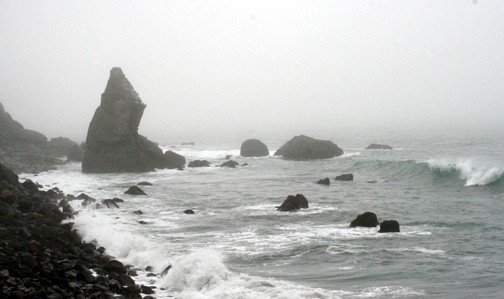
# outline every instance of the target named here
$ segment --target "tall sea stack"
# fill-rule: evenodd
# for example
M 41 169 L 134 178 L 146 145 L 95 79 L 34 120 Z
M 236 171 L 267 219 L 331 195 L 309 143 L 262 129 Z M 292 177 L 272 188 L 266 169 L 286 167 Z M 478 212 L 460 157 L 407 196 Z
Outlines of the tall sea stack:
M 164 168 L 166 164 L 162 150 L 155 144 L 143 136 L 138 134 L 138 128 L 146 106 L 142 101 L 120 68 L 116 67 L 110 71 L 110 76 L 105 90 L 101 97 L 101 104 L 97 109 L 90 124 L 86 141 L 86 148 L 81 171 L 92 173 L 123 172 L 138 172 L 151 171 L 155 168 Z

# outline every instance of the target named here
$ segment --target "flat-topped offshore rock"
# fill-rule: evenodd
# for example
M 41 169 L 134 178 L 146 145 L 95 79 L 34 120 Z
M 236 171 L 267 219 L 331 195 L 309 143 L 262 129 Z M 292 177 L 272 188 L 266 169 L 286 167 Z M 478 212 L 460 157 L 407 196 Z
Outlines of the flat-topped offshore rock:
M 123 73 L 120 68 L 116 67 L 110 71 L 110 76 L 105 90 L 101 97 L 101 104 L 97 109 L 89 126 L 84 157 L 82 165 L 83 172 L 99 173 L 116 172 L 138 172 L 151 171 L 155 168 L 166 168 L 166 161 L 162 151 L 157 145 L 138 133 L 138 128 L 146 106 Z
M 386 149 L 390 150 L 393 149 L 391 146 L 383 144 L 371 144 L 367 146 L 366 149 Z
M 248 139 L 242 143 L 240 151 L 240 155 L 244 157 L 260 157 L 267 156 L 269 155 L 269 151 L 267 147 L 264 143 L 257 139 Z
M 343 150 L 338 147 L 337 145 L 330 141 L 326 140 L 319 140 L 307 136 L 301 135 L 293 138 L 275 152 L 275 156 L 281 155 L 284 159 L 293 160 L 303 160 L 322 159 L 326 159 L 335 157 L 339 156 L 343 154 Z

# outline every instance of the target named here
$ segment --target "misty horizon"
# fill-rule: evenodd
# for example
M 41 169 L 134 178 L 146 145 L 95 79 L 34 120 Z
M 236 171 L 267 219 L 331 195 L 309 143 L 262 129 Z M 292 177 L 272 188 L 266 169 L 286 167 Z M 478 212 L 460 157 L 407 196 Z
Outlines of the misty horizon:
M 160 143 L 189 141 L 200 136 L 237 136 L 261 138 L 268 134 L 282 135 L 287 139 L 293 135 L 308 134 L 327 136 L 328 132 L 342 130 L 449 130 L 469 128 L 495 130 L 504 127 L 504 122 L 499 112 L 503 110 L 504 46 L 504 4 L 496 1 L 420 1 L 406 2 L 347 1 L 334 3 L 330 1 L 258 2 L 250 3 L 241 1 L 124 3 L 113 1 L 106 3 L 91 1 L 73 3 L 28 1 L 18 2 L 0 1 L 0 35 L 4 42 L 0 54 L 0 100 L 9 114 L 27 128 L 36 130 L 50 137 L 66 136 L 79 142 L 85 140 L 88 127 L 106 85 L 111 67 L 120 66 L 146 106 L 138 132 Z

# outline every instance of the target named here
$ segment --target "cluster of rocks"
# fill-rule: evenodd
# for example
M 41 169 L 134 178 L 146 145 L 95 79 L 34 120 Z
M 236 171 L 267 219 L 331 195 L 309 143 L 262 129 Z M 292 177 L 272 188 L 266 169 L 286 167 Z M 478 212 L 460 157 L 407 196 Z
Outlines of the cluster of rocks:
M 371 228 L 380 225 L 379 233 L 400 232 L 400 226 L 397 220 L 385 220 L 380 223 L 377 218 L 376 214 L 372 212 L 366 212 L 359 215 L 350 223 L 349 227 L 367 227 Z
M 65 194 L 55 188 L 48 191 L 40 191 L 36 184 L 30 181 L 20 184 L 17 175 L 0 163 L 0 287 L 0 298 L 142 298 L 142 294 L 154 294 L 153 287 L 136 285 L 132 277 L 136 274 L 134 270 L 107 255 L 103 247 L 97 248 L 94 243 L 84 243 L 70 223 L 62 224 L 62 220 L 72 217 L 73 211 L 67 201 L 76 198 Z
M 0 155 L 3 164 L 17 172 L 29 172 L 33 173 L 45 171 L 55 168 L 58 165 L 65 163 L 66 161 L 59 159 L 63 156 L 67 156 L 69 160 L 77 161 L 83 157 L 83 147 L 68 138 L 59 137 L 48 140 L 46 136 L 36 131 L 25 129 L 24 126 L 12 118 L 10 114 L 6 112 L 2 104 L 0 102 Z
M 344 174 L 336 176 L 334 180 L 339 181 L 353 181 L 353 174 L 349 173 L 350 174 Z M 327 176 L 326 178 L 318 180 L 317 183 L 318 184 L 329 186 L 330 184 L 330 180 Z

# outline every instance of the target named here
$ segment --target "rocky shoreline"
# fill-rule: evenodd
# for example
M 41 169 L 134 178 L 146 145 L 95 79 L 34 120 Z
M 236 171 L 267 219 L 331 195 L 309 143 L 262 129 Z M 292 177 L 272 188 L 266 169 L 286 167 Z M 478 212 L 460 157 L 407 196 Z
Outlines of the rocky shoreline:
M 106 254 L 103 247 L 97 248 L 96 244 L 83 242 L 71 223 L 64 223 L 65 219 L 71 218 L 74 212 L 67 201 L 75 198 L 71 195 L 66 195 L 56 188 L 46 191 L 39 190 L 36 184 L 28 180 L 21 184 L 16 174 L 0 163 L 0 287 L 0 298 L 7 298 L 141 298 L 143 294 L 147 295 L 143 298 L 154 298 L 149 295 L 154 293 L 153 287 L 137 285 L 131 276 L 137 275 L 134 270 Z

